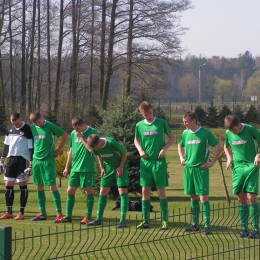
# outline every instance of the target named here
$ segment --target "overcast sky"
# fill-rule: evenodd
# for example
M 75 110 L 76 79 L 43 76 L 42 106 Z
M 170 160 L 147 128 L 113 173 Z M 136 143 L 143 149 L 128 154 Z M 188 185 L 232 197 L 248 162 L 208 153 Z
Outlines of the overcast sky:
M 184 12 L 181 19 L 181 25 L 190 28 L 183 37 L 182 35 L 182 47 L 188 50 L 182 55 L 182 59 L 188 54 L 210 58 L 213 56 L 217 56 L 229 58 L 233 58 L 238 57 L 239 54 L 244 54 L 247 50 L 254 56 L 252 57 L 260 56 L 260 0 L 191 0 L 194 8 Z

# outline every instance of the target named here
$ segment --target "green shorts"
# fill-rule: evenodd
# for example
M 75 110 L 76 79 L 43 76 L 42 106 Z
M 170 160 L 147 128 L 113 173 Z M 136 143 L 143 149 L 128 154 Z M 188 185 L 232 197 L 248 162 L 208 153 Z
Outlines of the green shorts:
M 79 188 L 94 187 L 95 185 L 95 173 L 89 172 L 71 172 L 69 178 L 68 182 L 68 186 L 73 187 L 81 187 Z
M 126 187 L 129 185 L 128 172 L 128 165 L 126 164 L 125 163 L 123 175 L 120 178 L 116 176 L 116 169 L 113 167 L 108 166 L 110 165 L 104 164 L 105 172 L 105 173 L 102 177 L 100 183 L 100 187 L 104 188 L 109 187 L 115 186 L 116 185 L 118 187 Z
M 183 179 L 184 187 L 184 194 L 187 195 L 195 195 L 199 196 L 204 195 L 208 195 L 209 193 L 209 169 L 202 169 L 198 167 L 184 167 Z
M 56 164 L 55 160 L 53 156 L 45 158 L 43 160 L 33 159 L 32 171 L 33 175 L 33 181 L 35 185 L 39 185 L 50 186 L 56 185 Z
M 164 188 L 168 186 L 168 182 L 167 167 L 166 158 L 160 159 L 151 160 L 147 160 L 143 158 L 141 158 L 140 165 L 140 185 L 143 187 L 149 187 Z
M 241 192 L 245 193 L 249 193 L 258 194 L 259 184 L 259 168 L 255 167 L 253 163 L 248 164 L 248 163 L 241 163 L 232 166 L 232 176 L 233 190 L 233 194 L 237 194 Z

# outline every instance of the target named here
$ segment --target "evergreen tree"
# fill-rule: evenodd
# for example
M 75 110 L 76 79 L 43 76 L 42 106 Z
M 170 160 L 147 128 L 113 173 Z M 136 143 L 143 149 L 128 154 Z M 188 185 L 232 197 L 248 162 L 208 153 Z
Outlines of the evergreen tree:
M 5 132 L 7 125 L 6 123 L 7 117 L 4 106 L 1 106 L 0 104 L 0 132 L 5 133 Z
M 233 114 L 239 118 L 241 122 L 244 122 L 244 113 L 241 106 L 238 104 L 236 104 L 233 111 Z
M 201 125 L 205 125 L 206 123 L 206 113 L 204 109 L 203 109 L 200 105 L 196 107 L 194 111 L 196 114 L 198 118 L 198 123 Z
M 218 121 L 218 126 L 223 127 L 224 127 L 224 120 L 227 115 L 232 115 L 232 112 L 231 111 L 227 105 L 224 105 L 218 116 L 217 123 Z
M 127 149 L 128 156 L 127 156 L 129 175 L 129 184 L 128 189 L 130 193 L 141 193 L 141 188 L 139 184 L 140 174 L 139 175 L 140 163 L 140 157 L 138 152 L 134 145 L 134 136 L 135 126 L 137 122 L 141 120 L 141 117 L 138 111 L 137 106 L 129 97 L 119 97 L 117 101 L 109 104 L 109 111 L 102 111 L 101 115 L 103 123 L 101 125 L 97 125 L 96 128 L 100 137 L 105 136 L 112 137 L 121 144 Z M 98 166 L 97 168 L 96 178 L 97 184 L 97 189 L 99 189 L 100 175 L 100 171 Z M 110 193 L 115 197 L 118 196 L 118 192 L 117 187 L 111 187 Z
M 206 123 L 208 127 L 213 128 L 218 126 L 217 119 L 218 116 L 217 109 L 214 105 L 213 99 L 211 102 L 211 106 L 207 108 L 207 110 Z
M 53 110 L 49 108 L 47 111 L 45 116 L 46 120 L 47 120 L 57 125 L 58 125 L 57 118 L 57 117 Z
M 256 123 L 254 124 L 258 123 L 258 113 L 254 105 L 251 105 L 244 118 L 244 122 L 247 123 Z

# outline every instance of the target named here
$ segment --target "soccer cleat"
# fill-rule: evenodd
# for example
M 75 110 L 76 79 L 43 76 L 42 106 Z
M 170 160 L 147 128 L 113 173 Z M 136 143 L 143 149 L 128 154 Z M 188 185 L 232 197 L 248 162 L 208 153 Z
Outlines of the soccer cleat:
M 47 220 L 47 216 L 43 215 L 40 213 L 39 213 L 35 216 L 37 217 L 32 218 L 31 221 L 36 221 Z
M 61 219 L 58 219 L 60 220 L 55 223 L 71 223 L 72 221 L 72 219 L 65 216 L 66 217 L 62 217 Z
M 250 232 L 248 236 L 249 239 L 259 239 L 259 232 L 256 230 L 254 230 Z
M 7 212 L 3 214 L 0 218 L 1 220 L 5 219 L 9 219 L 13 218 L 13 214 L 11 214 Z
M 239 232 L 239 238 L 245 238 L 249 236 L 249 232 L 246 230 L 242 230 L 240 231 Z
M 62 216 L 59 212 L 58 215 L 55 217 L 54 222 L 55 223 L 59 223 L 61 218 L 62 218 Z
M 23 220 L 24 218 L 24 216 L 20 211 L 17 216 L 16 215 L 15 220 Z
M 204 234 L 206 235 L 210 235 L 211 234 L 211 230 L 210 227 L 205 227 Z
M 82 221 L 78 222 L 81 224 L 85 224 L 86 225 L 89 221 L 90 220 L 86 217 L 84 217 Z
M 137 227 L 137 229 L 142 229 L 140 228 L 144 229 L 149 228 L 149 226 L 147 222 L 146 221 L 142 221 Z
M 162 221 L 161 230 L 166 230 L 168 227 L 168 225 L 166 221 Z
M 200 230 L 199 226 L 197 226 L 193 224 L 190 225 L 186 228 L 184 232 L 192 232 L 199 231 Z
M 88 226 L 92 226 L 101 225 L 102 224 L 101 220 L 95 219 L 92 221 L 87 222 L 86 226 L 87 225 Z
M 121 221 L 117 224 L 117 228 L 125 228 L 126 227 L 126 223 L 122 221 Z

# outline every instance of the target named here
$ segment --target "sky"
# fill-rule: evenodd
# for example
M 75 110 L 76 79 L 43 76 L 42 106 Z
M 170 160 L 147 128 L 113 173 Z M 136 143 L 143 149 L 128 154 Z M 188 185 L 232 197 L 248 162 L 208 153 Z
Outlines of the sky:
M 181 26 L 190 28 L 181 38 L 182 42 L 181 47 L 188 50 L 183 53 L 182 58 L 185 58 L 188 54 L 192 55 L 210 58 L 216 56 L 230 58 L 236 58 L 240 54 L 244 54 L 247 50 L 251 53 L 253 57 L 260 57 L 260 0 L 191 0 L 192 4 L 195 7 L 182 13 Z

